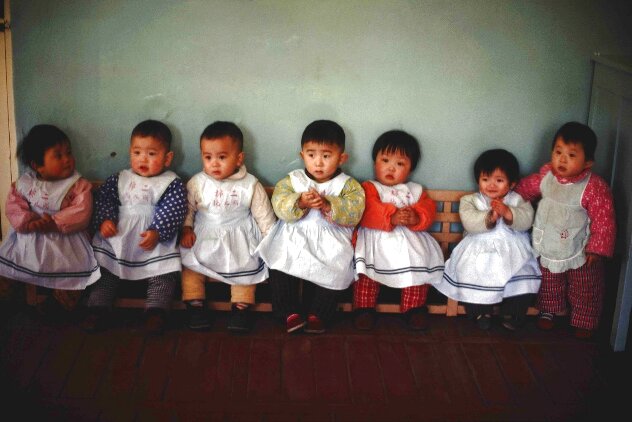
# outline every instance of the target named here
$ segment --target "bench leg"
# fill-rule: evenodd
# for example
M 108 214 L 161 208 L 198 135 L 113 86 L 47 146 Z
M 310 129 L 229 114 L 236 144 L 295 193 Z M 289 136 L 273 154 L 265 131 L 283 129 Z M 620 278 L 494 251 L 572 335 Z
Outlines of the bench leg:
M 458 314 L 458 301 L 448 298 L 447 303 L 446 312 L 446 316 L 457 316 Z

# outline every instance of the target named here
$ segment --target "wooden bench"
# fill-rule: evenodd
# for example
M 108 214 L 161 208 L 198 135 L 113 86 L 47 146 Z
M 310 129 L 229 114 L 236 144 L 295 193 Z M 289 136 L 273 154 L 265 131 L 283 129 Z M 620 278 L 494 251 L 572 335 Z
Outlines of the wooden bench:
M 472 192 L 457 190 L 427 190 L 428 194 L 437 204 L 437 213 L 434 223 L 428 231 L 439 243 L 446 260 L 454 247 L 463 237 L 463 232 L 458 211 L 459 202 L 461 197 Z M 464 307 L 454 300 L 444 296 L 432 289 L 439 298 L 436 303 L 429 301 L 427 304 L 428 312 L 432 314 L 440 314 L 448 316 L 454 316 L 465 313 Z M 124 308 L 144 308 L 143 288 L 136 296 L 127 293 L 127 286 L 122 286 L 120 297 L 115 301 L 114 306 Z M 227 311 L 231 309 L 231 304 L 228 297 L 219 300 L 213 299 L 215 295 L 208 292 L 213 286 L 208 286 L 207 291 L 207 304 L 210 309 Z M 35 286 L 27 285 L 27 304 L 34 305 L 46 297 Z M 399 313 L 399 302 L 396 303 L 377 303 L 377 312 Z M 270 312 L 273 308 L 268 300 L 259 301 L 257 296 L 257 303 L 252 310 L 264 312 Z M 348 298 L 339 302 L 339 309 L 345 312 L 352 312 L 352 304 Z M 184 304 L 177 298 L 173 303 L 173 309 L 184 309 Z M 537 315 L 537 309 L 530 307 L 528 311 L 528 315 Z M 272 195 L 273 187 L 266 187 L 267 194 Z M 101 182 L 93 182 L 95 188 L 99 186 Z M 136 287 L 141 287 L 142 283 L 136 283 Z M 223 283 L 217 283 L 217 287 L 223 286 Z M 266 281 L 260 287 L 265 288 Z M 260 297 L 259 288 L 256 295 Z M 131 287 L 128 291 L 135 290 Z

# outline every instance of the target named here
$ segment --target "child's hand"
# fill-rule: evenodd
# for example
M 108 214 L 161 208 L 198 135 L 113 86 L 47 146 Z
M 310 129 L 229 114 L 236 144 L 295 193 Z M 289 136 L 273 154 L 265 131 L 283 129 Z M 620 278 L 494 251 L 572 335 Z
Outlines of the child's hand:
M 28 223 L 27 228 L 28 232 L 58 232 L 59 230 L 55 222 L 49 214 L 44 213 L 41 217 Z
M 513 220 L 513 214 L 510 208 L 506 205 L 499 199 L 495 199 L 491 201 L 491 206 L 492 210 L 496 213 L 496 221 L 499 215 L 501 217 L 508 223 L 511 223 Z
M 156 246 L 159 240 L 159 234 L 157 230 L 152 229 L 143 232 L 139 235 L 144 239 L 139 243 L 139 247 L 147 251 L 153 250 Z
M 318 209 L 322 208 L 324 199 L 320 195 L 314 188 L 310 188 L 307 192 L 303 192 L 299 198 L 298 204 L 299 208 L 304 209 L 310 208 L 314 209 Z
M 588 266 L 592 266 L 594 265 L 601 260 L 601 256 L 598 255 L 593 253 L 587 253 L 586 256 L 586 262 Z
M 485 219 L 485 224 L 488 229 L 490 229 L 494 228 L 496 224 L 499 217 L 498 213 L 492 209 L 486 214 Z
M 413 226 L 419 224 L 419 217 L 417 213 L 413 209 L 409 207 L 405 207 L 397 210 L 391 217 L 391 224 L 395 226 L 398 225 L 409 226 Z
M 194 244 L 196 240 L 196 236 L 194 231 L 192 227 L 186 226 L 183 228 L 182 237 L 181 235 L 180 245 L 185 248 L 191 248 Z
M 102 237 L 107 238 L 114 236 L 117 234 L 117 225 L 111 220 L 106 220 L 101 223 L 100 230 L 99 230 Z

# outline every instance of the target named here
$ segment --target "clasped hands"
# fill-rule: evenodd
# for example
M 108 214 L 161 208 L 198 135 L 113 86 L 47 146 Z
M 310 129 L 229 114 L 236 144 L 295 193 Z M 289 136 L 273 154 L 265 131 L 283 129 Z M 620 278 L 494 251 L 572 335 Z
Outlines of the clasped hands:
M 146 251 L 154 250 L 159 241 L 159 234 L 157 230 L 151 229 L 143 232 L 139 235 L 142 239 L 138 245 L 141 248 Z M 111 220 L 105 220 L 101 225 L 99 230 L 101 234 L 104 238 L 108 238 L 114 236 L 118 233 L 116 223 Z

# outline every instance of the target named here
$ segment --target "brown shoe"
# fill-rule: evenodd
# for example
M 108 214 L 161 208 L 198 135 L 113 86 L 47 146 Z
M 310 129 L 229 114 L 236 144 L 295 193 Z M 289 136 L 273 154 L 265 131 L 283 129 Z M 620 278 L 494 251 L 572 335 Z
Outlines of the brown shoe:
M 375 314 L 375 310 L 372 308 L 360 308 L 355 311 L 356 314 L 354 318 L 354 325 L 356 329 L 364 331 L 371 331 L 374 327 L 376 318 Z
M 423 308 L 413 308 L 406 312 L 408 328 L 414 331 L 423 331 L 428 329 L 428 323 L 426 315 L 427 311 L 425 307 Z
M 163 334 L 166 324 L 166 311 L 162 309 L 158 308 L 148 308 L 145 313 L 145 330 L 148 334 L 155 335 L 159 335 Z

